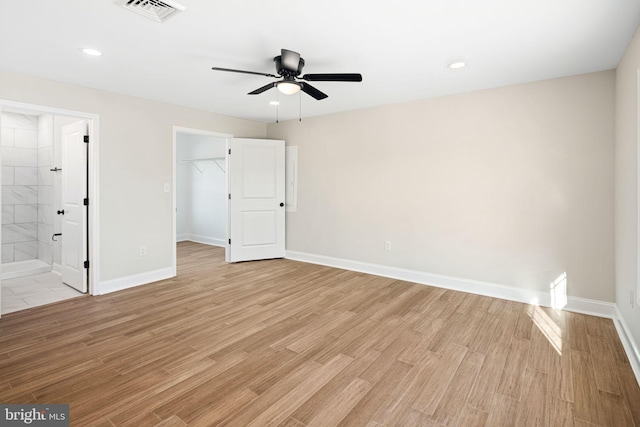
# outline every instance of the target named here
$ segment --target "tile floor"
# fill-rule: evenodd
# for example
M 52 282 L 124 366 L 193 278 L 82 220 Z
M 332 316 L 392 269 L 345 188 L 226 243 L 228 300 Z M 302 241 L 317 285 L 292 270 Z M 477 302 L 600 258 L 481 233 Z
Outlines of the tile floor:
M 5 314 L 51 303 L 84 295 L 86 295 L 62 283 L 60 275 L 51 272 L 29 276 L 3 280 L 1 284 L 1 313 Z

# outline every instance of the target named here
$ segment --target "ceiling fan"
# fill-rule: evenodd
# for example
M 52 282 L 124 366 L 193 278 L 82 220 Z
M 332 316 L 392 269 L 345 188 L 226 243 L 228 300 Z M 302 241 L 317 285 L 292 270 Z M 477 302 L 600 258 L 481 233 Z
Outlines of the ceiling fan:
M 277 87 L 279 91 L 285 94 L 295 94 L 301 90 L 317 100 L 322 100 L 329 96 L 307 83 L 306 81 L 358 82 L 362 82 L 362 75 L 357 73 L 340 73 L 308 74 L 300 75 L 305 64 L 304 59 L 300 57 L 299 53 L 285 49 L 281 49 L 281 55 L 274 57 L 274 61 L 277 75 L 266 73 L 225 68 L 213 67 L 211 70 L 260 75 L 265 77 L 282 78 L 281 80 L 267 84 L 247 94 L 254 95 L 262 93 L 272 88 Z M 299 81 L 300 78 L 305 81 Z

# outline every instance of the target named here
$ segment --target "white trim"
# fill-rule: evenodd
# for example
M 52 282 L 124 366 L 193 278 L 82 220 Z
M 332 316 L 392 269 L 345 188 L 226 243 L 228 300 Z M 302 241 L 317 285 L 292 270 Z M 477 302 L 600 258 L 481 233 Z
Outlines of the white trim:
M 615 303 L 581 298 L 577 297 L 567 296 L 568 301 L 566 306 L 561 309 L 569 311 L 606 318 L 615 319 L 617 315 L 617 307 Z M 547 304 L 540 304 L 544 306 L 550 306 Z
M 2 280 L 0 278 L 0 319 L 2 316 L 2 311 L 1 306 L 2 308 L 2 286 L 1 284 Z M 2 107 L 0 104 L 0 131 L 1 133 L 2 123 Z M 0 227 L 0 242 L 2 242 L 2 237 L 1 228 L 3 227 Z M 0 263 L 0 277 L 2 273 L 2 268 Z M 2 184 L 1 179 L 1 175 L 3 174 L 0 174 L 0 189 Z M 0 155 L 0 164 L 2 159 Z M 0 191 L 0 195 L 1 197 L 1 193 Z
M 533 290 L 516 288 L 503 285 L 480 281 L 399 268 L 306 253 L 294 251 L 286 251 L 286 258 L 294 260 L 329 266 L 412 282 L 427 285 L 443 288 L 536 305 L 551 306 L 551 296 L 547 293 Z M 569 296 L 567 304 L 563 309 L 576 312 L 610 318 L 615 317 L 615 304 L 607 302 L 586 299 Z
M 179 241 L 190 241 L 203 244 L 224 247 L 226 247 L 225 239 L 199 235 L 192 234 L 182 235 L 186 237 Z
M 223 133 L 184 127 L 174 125 L 172 129 L 172 187 L 173 191 L 172 198 L 172 261 L 171 267 L 172 273 L 172 277 L 177 275 L 177 242 L 181 241 L 177 235 L 177 217 L 176 213 L 177 209 L 177 198 L 176 194 L 177 176 L 177 157 L 176 153 L 177 135 L 179 133 L 194 135 L 199 135 L 223 138 L 233 138 L 232 134 Z
M 286 184 L 285 191 L 286 212 L 297 212 L 297 200 L 298 186 L 297 182 L 298 170 L 298 146 L 285 146 L 285 180 Z
M 173 125 L 173 131 L 174 135 L 177 133 L 184 133 L 192 135 L 196 135 L 209 136 L 221 138 L 232 138 L 233 136 L 232 134 L 217 132 L 198 129 L 178 126 Z
M 640 305 L 640 67 L 636 71 L 636 145 L 636 207 L 636 227 L 636 283 L 635 290 L 632 288 L 631 292 L 635 292 L 635 304 Z M 634 296 L 630 294 L 630 301 L 633 306 L 634 300 Z M 622 300 L 618 295 L 618 300 L 624 301 L 628 297 L 624 294 Z
M 631 333 L 623 317 L 616 306 L 615 311 L 615 317 L 613 318 L 614 324 L 626 353 L 631 366 L 639 385 L 640 385 L 640 350 Z
M 53 263 L 52 266 L 52 271 L 57 274 L 60 275 L 62 275 L 62 265 L 58 263 Z
M 551 296 L 547 293 L 531 290 L 515 288 L 503 285 L 418 271 L 337 258 L 294 251 L 286 251 L 286 258 L 293 260 L 344 269 L 437 287 L 525 303 L 549 307 L 551 306 Z M 640 386 L 640 351 L 615 303 L 567 296 L 567 304 L 562 310 L 608 318 L 612 319 L 630 362 L 637 380 Z
M 90 137 L 89 148 L 89 186 L 88 191 L 89 205 L 88 212 L 89 216 L 88 220 L 89 224 L 89 259 L 91 264 L 89 270 L 90 277 L 89 284 L 89 294 L 98 296 L 101 292 L 99 287 L 100 283 L 100 255 L 99 250 L 100 246 L 99 233 L 99 203 L 100 199 L 99 194 L 99 185 L 98 181 L 99 175 L 99 160 L 98 156 L 99 152 L 99 119 L 96 114 L 96 118 L 89 121 L 89 133 Z
M 231 138 L 227 138 L 226 141 L 225 150 L 227 161 L 226 165 L 227 165 L 225 177 L 225 190 L 227 194 L 231 194 L 230 182 L 230 178 L 231 156 L 227 153 L 231 153 Z M 225 231 L 229 242 L 230 242 L 231 222 L 231 208 L 230 204 L 228 200 L 226 200 L 227 222 L 226 220 Z M 231 262 L 231 245 L 228 243 L 225 250 L 225 262 Z
M 110 280 L 105 281 L 100 283 L 100 288 L 101 294 L 105 294 L 122 290 L 159 281 L 175 277 L 171 268 L 165 268 L 156 270 Z
M 89 178 L 88 197 L 90 202 L 88 210 L 89 218 L 89 257 L 91 264 L 89 271 L 89 294 L 94 295 L 100 294 L 99 283 L 100 272 L 99 233 L 99 160 L 98 156 L 99 150 L 99 124 L 100 118 L 98 114 L 89 113 L 46 106 L 31 104 L 0 99 L 0 112 L 7 110 L 18 110 L 29 113 L 45 113 L 49 114 L 69 116 L 88 120 L 90 141 L 89 146 Z

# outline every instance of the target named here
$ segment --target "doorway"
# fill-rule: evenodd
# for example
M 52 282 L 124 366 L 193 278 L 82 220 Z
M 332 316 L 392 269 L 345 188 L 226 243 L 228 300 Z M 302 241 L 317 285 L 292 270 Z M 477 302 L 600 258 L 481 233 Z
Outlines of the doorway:
M 174 234 L 176 243 L 183 242 L 193 242 L 222 247 L 226 252 L 227 244 L 227 227 L 228 215 L 227 196 L 226 155 L 228 140 L 232 135 L 175 127 L 174 132 L 174 198 L 175 213 Z
M 174 182 L 173 261 L 173 276 L 177 275 L 177 241 L 191 241 L 224 247 L 226 262 L 238 262 L 285 257 L 285 141 L 275 140 L 236 138 L 230 135 L 178 127 L 174 126 L 173 135 Z M 204 234 L 193 230 L 204 230 Z
M 88 245 L 69 250 L 71 245 L 64 240 L 65 222 L 63 196 L 65 189 L 65 176 L 88 177 L 90 144 L 84 142 L 84 136 L 89 134 L 90 142 L 97 117 L 85 114 L 0 100 L 0 126 L 2 133 L 0 152 L 2 163 L 2 226 L 0 236 L 2 243 L 2 263 L 0 267 L 0 315 L 91 293 L 93 289 L 80 287 L 79 291 L 63 283 L 63 272 L 74 256 L 79 257 L 75 265 L 88 266 L 89 254 Z M 89 242 L 90 234 L 88 218 L 89 186 L 87 177 L 79 185 L 84 196 L 78 203 L 85 206 L 80 225 L 84 242 Z M 82 140 L 74 160 L 65 147 L 64 129 L 74 125 L 82 134 Z M 82 284 L 91 284 L 88 268 L 82 268 Z

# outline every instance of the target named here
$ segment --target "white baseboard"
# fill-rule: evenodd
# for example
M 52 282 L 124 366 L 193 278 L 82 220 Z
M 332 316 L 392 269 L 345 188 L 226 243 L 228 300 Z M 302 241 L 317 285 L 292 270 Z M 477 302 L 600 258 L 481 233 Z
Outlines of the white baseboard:
M 98 292 L 93 295 L 98 295 L 105 294 L 134 287 L 170 278 L 175 277 L 175 272 L 171 267 L 157 270 L 115 279 L 100 282 Z
M 179 234 L 177 235 L 176 236 L 176 241 L 179 242 L 190 240 L 188 238 L 188 234 Z
M 62 265 L 57 263 L 53 263 L 52 270 L 55 273 L 61 275 L 62 273 Z
M 343 259 L 294 251 L 286 251 L 286 258 L 293 260 L 328 266 L 432 286 L 530 304 L 551 307 L 551 297 L 549 293 L 531 290 L 515 288 L 497 284 L 424 272 Z M 640 385 L 640 353 L 636 344 L 617 308 L 615 303 L 586 299 L 577 297 L 567 296 L 567 304 L 561 309 L 569 311 L 613 319 L 615 325 L 633 369 L 637 380 Z
M 616 328 L 628 358 L 631 366 L 639 385 L 640 385 L 640 351 L 637 344 L 633 338 L 623 317 L 616 306 L 616 315 L 613 319 Z
M 198 235 L 192 234 L 188 234 L 182 241 L 190 241 L 210 245 L 217 246 L 226 247 L 226 243 L 225 239 L 209 237 L 209 236 Z
M 525 303 L 551 307 L 551 298 L 550 294 L 538 291 L 511 287 L 503 285 L 469 279 L 455 277 L 362 262 L 317 255 L 294 251 L 286 251 L 286 258 L 294 260 L 323 265 L 371 274 L 416 283 L 503 299 Z M 615 317 L 615 304 L 611 303 L 568 296 L 564 310 L 610 318 Z

